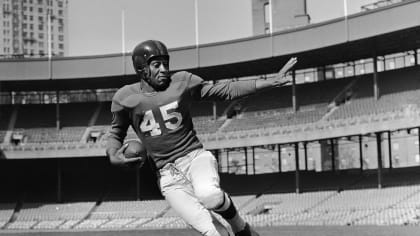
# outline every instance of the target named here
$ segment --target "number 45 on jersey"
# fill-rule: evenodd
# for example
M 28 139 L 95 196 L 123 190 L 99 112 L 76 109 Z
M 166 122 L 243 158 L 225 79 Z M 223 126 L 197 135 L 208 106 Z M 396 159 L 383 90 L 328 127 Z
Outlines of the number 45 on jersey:
M 174 130 L 178 128 L 182 121 L 182 117 L 181 113 L 175 111 L 178 107 L 178 101 L 176 101 L 159 107 L 159 111 L 163 119 L 162 123 L 166 128 L 170 130 Z M 140 129 L 145 135 L 148 131 L 150 134 L 150 136 L 157 136 L 162 134 L 160 123 L 156 120 L 152 110 L 147 110 L 140 125 Z

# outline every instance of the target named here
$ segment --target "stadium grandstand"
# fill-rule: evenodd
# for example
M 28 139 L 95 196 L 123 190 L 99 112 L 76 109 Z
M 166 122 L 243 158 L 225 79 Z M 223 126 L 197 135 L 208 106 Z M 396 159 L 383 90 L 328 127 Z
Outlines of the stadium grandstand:
M 349 227 L 379 225 L 420 226 L 420 32 L 420 1 L 403 1 L 346 17 L 278 32 L 272 34 L 203 45 L 171 49 L 170 54 L 175 62 L 171 67 L 174 71 L 187 70 L 215 83 L 226 80 L 265 79 L 272 76 L 289 57 L 296 56 L 300 59 L 294 71 L 289 75 L 293 80 L 293 84 L 231 102 L 206 102 L 193 104 L 191 111 L 199 138 L 218 159 L 222 187 L 232 194 L 233 201 L 249 223 L 261 229 L 292 226 L 344 226 Z M 46 59 L 0 59 L 0 177 L 2 181 L 0 199 L 0 233 L 17 232 L 62 232 L 152 230 L 181 230 L 189 227 L 173 211 L 160 194 L 152 168 L 147 163 L 140 169 L 115 167 L 110 164 L 105 154 L 106 135 L 111 119 L 110 106 L 112 97 L 116 90 L 125 84 L 137 81 L 128 54 L 114 54 L 99 56 L 54 58 L 50 61 Z M 392 24 L 376 25 L 375 22 L 384 22 L 393 14 Z M 134 131 L 130 128 L 127 139 L 136 138 Z

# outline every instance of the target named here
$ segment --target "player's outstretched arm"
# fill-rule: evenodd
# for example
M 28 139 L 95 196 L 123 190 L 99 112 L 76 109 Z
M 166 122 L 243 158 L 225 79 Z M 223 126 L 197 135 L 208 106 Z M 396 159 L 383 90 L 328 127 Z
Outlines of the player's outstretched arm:
M 257 90 L 273 87 L 280 87 L 285 85 L 291 82 L 291 80 L 285 76 L 287 75 L 287 74 L 293 66 L 297 63 L 297 57 L 293 57 L 289 59 L 289 60 L 280 70 L 275 77 L 264 80 L 257 80 L 256 82 L 256 86 Z
M 111 148 L 107 149 L 107 154 L 112 164 L 120 166 L 124 165 L 138 161 L 142 161 L 142 157 L 128 158 L 125 157 L 124 152 L 125 150 L 128 146 L 128 144 L 124 144 L 121 148 L 117 149 L 115 148 Z
M 297 63 L 296 57 L 293 57 L 284 65 L 275 77 L 264 80 L 228 81 L 212 84 L 206 82 L 202 79 L 194 75 L 190 74 L 191 78 L 190 83 L 190 91 L 193 98 L 198 100 L 202 100 L 204 99 L 216 101 L 223 100 L 231 100 L 241 98 L 262 90 L 266 88 L 280 87 L 290 82 L 290 80 L 286 76 L 287 72 Z

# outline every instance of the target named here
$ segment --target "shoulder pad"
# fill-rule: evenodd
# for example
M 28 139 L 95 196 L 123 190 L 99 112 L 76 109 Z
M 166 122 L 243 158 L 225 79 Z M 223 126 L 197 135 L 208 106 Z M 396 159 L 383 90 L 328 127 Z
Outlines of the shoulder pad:
M 111 110 L 114 111 L 112 112 L 121 110 L 125 108 L 133 108 L 139 104 L 140 102 L 140 98 L 139 94 L 136 90 L 135 88 L 136 84 L 138 87 L 138 83 L 135 84 L 127 85 L 119 89 L 115 94 L 112 100 L 113 106 L 112 104 Z
M 186 71 L 179 71 L 175 73 L 171 76 L 174 78 L 185 78 L 189 77 L 191 73 L 190 73 Z

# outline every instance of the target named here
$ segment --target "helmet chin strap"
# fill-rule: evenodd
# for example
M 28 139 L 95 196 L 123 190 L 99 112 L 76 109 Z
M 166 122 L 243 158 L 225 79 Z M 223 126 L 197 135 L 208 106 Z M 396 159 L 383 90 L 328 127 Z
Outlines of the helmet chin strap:
M 150 69 L 146 67 L 147 68 L 144 68 L 142 72 L 143 72 L 143 77 L 146 82 L 151 86 L 152 86 L 150 79 L 151 81 L 151 73 Z

